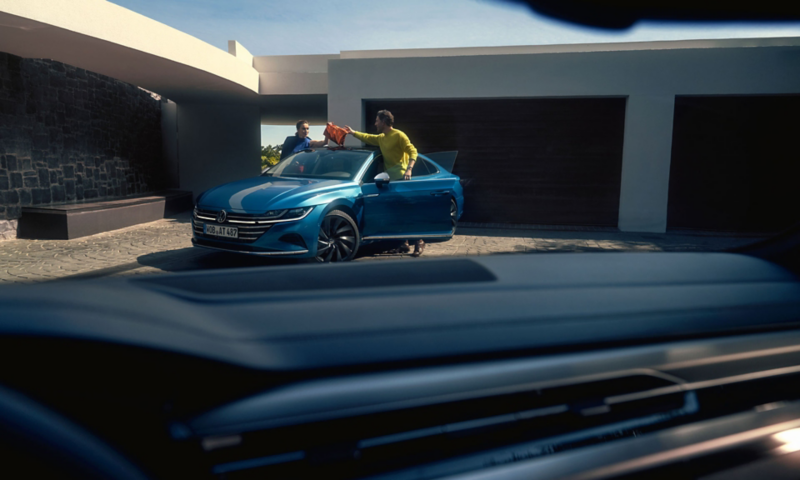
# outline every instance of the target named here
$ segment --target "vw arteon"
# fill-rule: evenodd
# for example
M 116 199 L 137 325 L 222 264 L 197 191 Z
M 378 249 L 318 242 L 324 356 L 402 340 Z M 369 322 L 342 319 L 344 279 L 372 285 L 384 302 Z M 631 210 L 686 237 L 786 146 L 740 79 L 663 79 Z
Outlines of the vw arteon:
M 257 177 L 233 182 L 215 187 L 199 195 L 192 217 L 193 242 L 195 246 L 263 256 L 314 258 L 322 262 L 352 260 L 362 244 L 382 240 L 415 239 L 433 240 L 451 238 L 463 211 L 464 197 L 459 177 L 451 173 L 457 152 L 444 152 L 418 156 L 410 180 L 390 181 L 384 170 L 380 151 L 351 148 L 321 148 L 305 150 L 286 158 Z

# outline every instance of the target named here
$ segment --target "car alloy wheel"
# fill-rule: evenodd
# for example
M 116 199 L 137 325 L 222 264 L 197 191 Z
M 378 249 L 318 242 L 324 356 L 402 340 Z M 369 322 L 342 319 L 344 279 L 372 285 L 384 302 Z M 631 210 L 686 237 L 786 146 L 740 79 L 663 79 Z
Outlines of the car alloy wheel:
M 318 239 L 316 260 L 320 262 L 332 262 L 349 261 L 354 257 L 358 249 L 360 242 L 358 230 L 355 223 L 350 216 L 343 212 L 338 210 L 333 210 L 326 215 L 321 224 Z
M 458 215 L 458 211 L 457 206 L 455 200 L 451 199 L 450 211 L 450 215 L 451 223 L 452 233 L 455 233 L 457 227 Z

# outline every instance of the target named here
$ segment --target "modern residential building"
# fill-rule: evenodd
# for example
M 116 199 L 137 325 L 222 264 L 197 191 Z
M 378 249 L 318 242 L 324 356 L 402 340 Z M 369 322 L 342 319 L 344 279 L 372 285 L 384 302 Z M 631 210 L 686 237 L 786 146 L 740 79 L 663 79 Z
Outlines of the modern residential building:
M 232 40 L 227 53 L 177 30 L 103 0 L 0 0 L 0 159 L 0 221 L 16 220 L 26 205 L 120 197 L 167 187 L 199 193 L 215 184 L 259 174 L 260 125 L 291 125 L 301 117 L 319 125 L 329 121 L 369 132 L 378 109 L 389 109 L 421 152 L 459 150 L 455 172 L 467 181 L 465 221 L 486 223 L 608 226 L 625 231 L 662 232 L 671 229 L 774 232 L 800 220 L 800 189 L 794 187 L 800 171 L 800 148 L 796 133 L 800 127 L 800 37 L 573 45 L 364 51 L 346 51 L 330 55 L 256 56 Z

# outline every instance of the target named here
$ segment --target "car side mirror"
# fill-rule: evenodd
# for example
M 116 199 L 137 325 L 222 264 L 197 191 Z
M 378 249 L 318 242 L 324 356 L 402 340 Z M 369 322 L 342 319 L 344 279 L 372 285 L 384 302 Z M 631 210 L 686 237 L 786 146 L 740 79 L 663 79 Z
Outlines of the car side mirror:
M 390 182 L 390 178 L 388 174 L 389 173 L 383 172 L 375 176 L 374 180 L 377 187 L 382 187 L 386 185 Z

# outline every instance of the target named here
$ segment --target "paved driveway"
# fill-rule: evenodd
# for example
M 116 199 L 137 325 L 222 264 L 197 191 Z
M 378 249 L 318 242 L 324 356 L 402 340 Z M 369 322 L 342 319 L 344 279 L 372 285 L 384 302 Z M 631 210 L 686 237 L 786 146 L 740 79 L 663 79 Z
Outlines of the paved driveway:
M 0 242 L 0 284 L 17 283 L 34 283 L 62 279 L 74 279 L 160 273 L 202 269 L 231 268 L 295 263 L 299 260 L 269 259 L 192 248 L 189 212 L 178 216 L 128 228 L 73 240 L 48 241 L 34 240 L 9 240 Z M 482 228 L 459 228 L 457 236 L 446 242 L 429 244 L 423 257 L 485 255 L 511 253 L 581 252 L 608 251 L 719 251 L 753 242 L 758 238 L 723 237 L 702 235 L 642 234 L 601 231 L 564 231 Z M 356 261 L 396 260 L 419 261 L 409 255 L 388 253 L 377 247 L 369 246 L 362 248 Z

